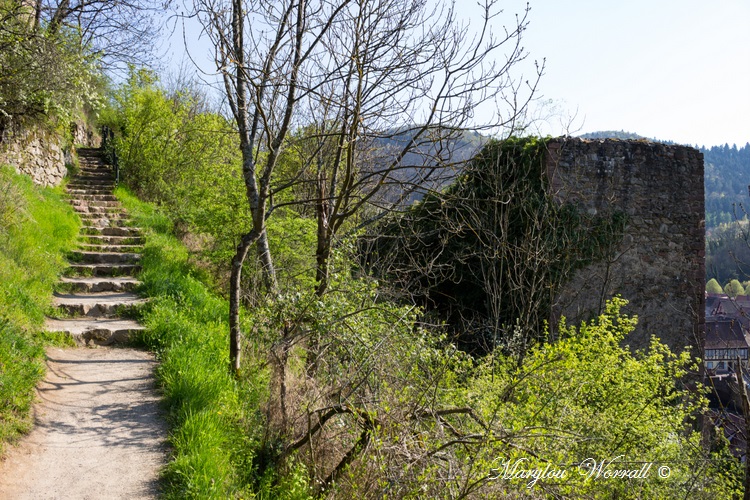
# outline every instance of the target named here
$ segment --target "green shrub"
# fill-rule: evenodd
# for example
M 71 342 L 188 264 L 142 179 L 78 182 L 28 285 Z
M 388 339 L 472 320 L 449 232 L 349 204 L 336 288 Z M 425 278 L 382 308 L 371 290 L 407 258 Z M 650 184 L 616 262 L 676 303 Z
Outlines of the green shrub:
M 734 279 L 725 285 L 724 289 L 724 293 L 733 298 L 740 295 L 745 295 L 746 293 L 741 283 L 736 279 Z
M 715 294 L 719 294 L 723 293 L 723 290 L 721 286 L 715 278 L 713 278 L 707 282 L 706 287 L 705 289 L 707 293 Z
M 52 33 L 43 26 L 35 30 L 29 20 L 28 3 L 15 0 L 0 1 L 0 130 L 23 123 L 36 122 L 64 130 L 83 106 L 93 110 L 99 107 L 101 100 L 102 77 L 97 67 L 97 56 L 90 52 L 86 43 L 82 43 L 81 32 L 65 27 Z
M 232 125 L 222 116 L 204 109 L 200 96 L 185 92 L 168 93 L 160 87 L 155 76 L 146 70 L 131 69 L 130 78 L 117 90 L 114 107 L 104 113 L 103 122 L 118 132 L 116 147 L 124 183 L 136 194 L 146 201 L 157 202 L 181 234 L 192 233 L 191 250 L 198 253 L 216 269 L 225 269 L 230 261 L 235 238 L 249 227 L 250 222 L 244 186 L 239 174 L 240 170 L 239 150 Z

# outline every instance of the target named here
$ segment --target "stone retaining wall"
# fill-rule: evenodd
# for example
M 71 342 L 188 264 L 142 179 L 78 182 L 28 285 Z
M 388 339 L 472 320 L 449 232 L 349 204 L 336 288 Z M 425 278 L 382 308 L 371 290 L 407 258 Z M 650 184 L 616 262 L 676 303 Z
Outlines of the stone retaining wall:
M 20 173 L 26 174 L 37 184 L 43 186 L 55 186 L 61 183 L 67 172 L 66 164 L 74 162 L 75 150 L 70 144 L 98 147 L 101 140 L 97 134 L 82 122 L 74 122 L 69 130 L 70 137 L 66 138 L 56 132 L 47 130 L 42 127 L 33 127 L 10 131 L 6 130 L 0 143 L 0 163 L 8 164 L 14 167 Z

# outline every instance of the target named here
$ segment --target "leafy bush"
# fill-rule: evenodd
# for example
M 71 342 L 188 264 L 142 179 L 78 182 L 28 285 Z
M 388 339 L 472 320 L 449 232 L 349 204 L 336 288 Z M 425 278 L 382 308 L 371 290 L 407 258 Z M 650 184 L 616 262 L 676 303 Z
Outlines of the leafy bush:
M 52 33 L 32 23 L 33 13 L 29 11 L 28 3 L 15 0 L 2 0 L 0 4 L 0 131 L 11 125 L 31 120 L 67 127 L 75 113 L 83 107 L 97 108 L 101 101 L 102 80 L 96 65 L 96 58 L 81 46 L 79 34 L 72 30 L 64 29 Z
M 619 312 L 625 301 L 614 299 L 600 318 L 579 328 L 562 325 L 560 341 L 534 347 L 521 363 L 498 352 L 477 361 L 416 326 L 417 310 L 379 300 L 376 284 L 346 276 L 342 260 L 337 267 L 330 293 L 321 298 L 303 293 L 282 296 L 251 312 L 250 344 L 265 351 L 269 372 L 267 399 L 261 400 L 266 435 L 256 444 L 261 468 L 287 478 L 297 464 L 303 464 L 314 492 L 328 498 L 503 498 L 524 490 L 530 498 L 729 498 L 740 488 L 741 464 L 725 450 L 713 454 L 703 451 L 699 430 L 706 402 L 702 395 L 680 384 L 691 363 L 686 354 L 678 356 L 654 339 L 648 351 L 633 352 L 621 343 L 637 322 Z M 566 478 L 541 478 L 527 489 L 528 480 L 503 476 L 497 471 L 520 460 L 524 469 L 566 468 Z M 638 470 L 651 462 L 650 472 L 641 480 L 587 476 L 588 459 L 614 462 L 610 469 Z M 252 365 L 263 361 L 262 352 L 245 363 Z M 659 467 L 669 467 L 669 477 L 659 476 Z M 311 371 L 309 356 L 318 353 Z
M 145 201 L 157 201 L 172 221 L 181 236 L 190 235 L 185 240 L 195 252 L 218 268 L 227 267 L 235 240 L 249 226 L 249 214 L 242 181 L 239 177 L 239 151 L 230 124 L 221 115 L 206 111 L 199 96 L 186 92 L 169 95 L 159 87 L 155 77 L 147 71 L 131 69 L 130 77 L 117 91 L 112 108 L 103 115 L 102 121 L 117 131 L 116 149 L 124 183 Z
M 525 459 L 524 469 L 548 466 L 568 468 L 566 480 L 540 479 L 533 489 L 564 498 L 710 498 L 715 497 L 730 498 L 740 483 L 739 462 L 728 453 L 709 454 L 701 447 L 700 420 L 707 401 L 699 393 L 681 385 L 680 381 L 690 367 L 691 361 L 686 353 L 677 356 L 654 338 L 648 351 L 633 352 L 621 342 L 635 326 L 636 319 L 621 315 L 620 308 L 627 302 L 614 298 L 599 318 L 578 328 L 562 325 L 560 341 L 533 349 L 520 368 L 501 375 L 488 364 L 482 368 L 486 371 L 466 393 L 467 401 L 477 400 L 482 420 L 496 430 L 496 442 L 472 456 L 480 468 L 498 468 L 502 462 L 513 464 L 520 459 Z M 648 477 L 636 481 L 624 479 L 605 480 L 581 473 L 589 470 L 587 458 L 598 462 L 616 460 L 611 469 L 639 469 L 645 464 L 655 464 Z M 523 481 L 502 479 L 485 483 L 484 488 L 496 493 L 509 492 L 523 485 Z M 669 477 L 660 477 L 659 466 L 669 467 Z M 703 468 L 714 471 L 709 475 Z M 480 479 L 478 471 L 473 477 Z
M 746 295 L 746 292 L 741 283 L 736 279 L 734 279 L 725 285 L 724 289 L 724 293 L 731 297 L 735 297 L 739 295 Z
M 711 278 L 707 283 L 705 289 L 707 293 L 715 294 L 719 294 L 723 293 L 723 290 L 721 286 L 715 278 Z

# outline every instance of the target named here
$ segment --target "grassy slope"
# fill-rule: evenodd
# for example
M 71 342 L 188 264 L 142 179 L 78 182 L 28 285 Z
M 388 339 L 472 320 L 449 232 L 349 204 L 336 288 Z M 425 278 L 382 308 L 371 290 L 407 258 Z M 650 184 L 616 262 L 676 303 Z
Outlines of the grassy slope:
M 53 287 L 65 265 L 64 254 L 75 245 L 80 222 L 70 205 L 63 199 L 62 188 L 43 189 L 33 186 L 28 178 L 16 174 L 8 167 L 0 167 L 0 454 L 5 443 L 16 438 L 31 427 L 30 409 L 34 396 L 34 387 L 44 374 L 44 343 L 50 341 L 62 341 L 41 333 L 45 314 L 50 312 Z
M 147 243 L 144 253 L 143 293 L 153 299 L 141 318 L 149 328 L 141 341 L 156 352 L 161 362 L 157 375 L 162 385 L 172 431 L 173 460 L 164 473 L 167 498 L 265 498 L 300 497 L 281 493 L 278 489 L 291 490 L 283 484 L 263 487 L 264 481 L 256 477 L 253 462 L 259 416 L 256 409 L 262 394 L 262 370 L 238 382 L 228 375 L 227 338 L 227 302 L 215 294 L 188 261 L 186 249 L 171 235 L 171 223 L 150 205 L 141 202 L 120 188 L 118 194 L 139 225 L 146 229 Z M 49 342 L 62 343 L 63 339 L 42 332 L 44 316 L 51 312 L 52 289 L 65 266 L 65 253 L 75 246 L 80 222 L 70 205 L 64 200 L 62 189 L 40 189 L 5 166 L 0 171 L 0 447 L 31 428 L 30 410 L 34 397 L 34 388 L 44 375 L 44 345 Z
M 282 483 L 271 486 L 267 478 L 256 477 L 255 455 L 263 426 L 262 418 L 257 409 L 267 383 L 263 368 L 250 372 L 238 381 L 229 376 L 228 345 L 228 303 L 212 290 L 207 278 L 188 262 L 188 254 L 183 245 L 171 235 L 171 222 L 151 205 L 140 201 L 123 188 L 118 188 L 116 193 L 138 226 L 145 229 L 146 243 L 144 251 L 141 293 L 151 298 L 149 305 L 142 313 L 141 321 L 147 326 L 147 331 L 140 340 L 157 354 L 160 362 L 157 375 L 163 390 L 171 430 L 170 441 L 174 456 L 164 472 L 166 498 L 305 498 L 305 488 Z

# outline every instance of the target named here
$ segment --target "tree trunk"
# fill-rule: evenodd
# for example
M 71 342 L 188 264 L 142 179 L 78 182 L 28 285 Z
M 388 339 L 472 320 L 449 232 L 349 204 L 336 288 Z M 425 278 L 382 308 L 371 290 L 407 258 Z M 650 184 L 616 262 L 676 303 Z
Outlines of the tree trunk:
M 329 267 L 329 261 L 331 248 L 332 238 L 330 223 L 330 210 L 328 201 L 326 195 L 326 177 L 325 172 L 319 164 L 318 171 L 316 202 L 317 233 L 316 262 L 316 295 L 321 298 L 325 293 L 328 287 Z
M 318 297 L 322 297 L 328 289 L 330 249 L 330 239 L 325 239 L 318 247 L 316 254 L 316 294 Z
M 272 294 L 276 294 L 278 290 L 278 282 L 277 282 L 275 269 L 269 246 L 266 229 L 264 229 L 259 238 L 257 244 L 258 257 L 260 261 L 262 269 L 263 281 L 267 291 Z
M 230 362 L 230 372 L 237 376 L 239 372 L 241 364 L 241 339 L 240 318 L 241 296 L 241 285 L 242 267 L 247 256 L 250 246 L 258 240 L 260 236 L 257 232 L 253 230 L 242 237 L 241 241 L 232 260 L 230 279 L 230 293 L 229 308 L 230 344 L 229 348 Z
M 57 8 L 49 24 L 48 30 L 52 34 L 56 34 L 65 18 L 70 14 L 69 8 L 70 4 L 70 0 L 63 0 Z

